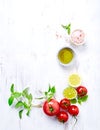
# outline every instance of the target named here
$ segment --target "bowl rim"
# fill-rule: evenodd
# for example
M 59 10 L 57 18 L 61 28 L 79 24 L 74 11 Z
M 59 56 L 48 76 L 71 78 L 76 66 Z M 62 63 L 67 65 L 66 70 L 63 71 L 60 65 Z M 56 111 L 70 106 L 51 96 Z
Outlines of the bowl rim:
M 86 36 L 85 32 L 81 29 L 76 29 L 74 30 L 73 30 L 70 36 L 70 42 L 75 45 L 78 46 L 85 44 L 86 40 Z M 84 34 L 84 38 L 83 42 L 82 42 L 79 44 L 78 44 L 72 40 L 72 34 L 76 31 L 82 31 Z
M 57 57 L 59 64 L 66 67 L 69 66 L 71 66 L 74 62 L 76 58 L 76 54 L 75 50 L 71 47 L 67 46 L 65 46 L 63 47 L 58 50 Z M 73 58 L 72 59 L 69 63 L 65 64 L 60 61 L 58 57 L 60 51 L 64 49 L 66 48 L 71 50 L 73 54 Z

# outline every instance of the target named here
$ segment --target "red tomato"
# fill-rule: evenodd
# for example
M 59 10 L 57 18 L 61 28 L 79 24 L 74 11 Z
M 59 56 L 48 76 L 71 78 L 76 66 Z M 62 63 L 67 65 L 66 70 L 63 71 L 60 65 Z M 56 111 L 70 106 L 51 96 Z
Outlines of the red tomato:
M 69 99 L 65 98 L 63 98 L 60 102 L 60 107 L 63 109 L 68 109 L 68 108 L 71 104 Z
M 68 112 L 73 116 L 77 116 L 79 113 L 79 108 L 75 105 L 71 105 L 70 107 L 69 105 Z
M 76 88 L 77 92 L 79 97 L 85 96 L 87 94 L 87 90 L 86 87 L 82 86 L 80 86 Z
M 59 101 L 54 100 L 56 99 L 52 99 L 49 101 L 45 101 L 43 106 L 43 110 L 46 115 L 51 116 L 57 115 L 60 111 L 60 106 L 58 102 Z
M 65 123 L 68 119 L 69 118 L 68 113 L 64 111 L 60 111 L 58 115 L 57 116 L 58 120 L 61 122 Z

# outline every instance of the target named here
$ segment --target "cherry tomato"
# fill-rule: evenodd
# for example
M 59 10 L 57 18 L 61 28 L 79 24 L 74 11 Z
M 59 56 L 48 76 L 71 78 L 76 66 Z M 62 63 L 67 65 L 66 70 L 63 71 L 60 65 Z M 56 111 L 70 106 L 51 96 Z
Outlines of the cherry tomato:
M 75 105 L 70 105 L 68 109 L 68 112 L 73 116 L 77 116 L 79 113 L 79 108 Z
M 77 92 L 79 97 L 85 96 L 87 94 L 87 90 L 86 87 L 82 86 L 80 86 L 76 88 Z
M 68 108 L 71 104 L 69 99 L 65 98 L 63 98 L 60 102 L 60 107 L 63 109 L 67 110 Z
M 61 122 L 65 123 L 68 119 L 69 118 L 68 113 L 64 111 L 60 111 L 58 115 L 57 116 L 58 120 Z
M 49 100 L 51 101 L 45 101 L 43 105 L 43 110 L 46 115 L 51 116 L 57 115 L 60 111 L 60 107 L 59 102 L 54 99 Z

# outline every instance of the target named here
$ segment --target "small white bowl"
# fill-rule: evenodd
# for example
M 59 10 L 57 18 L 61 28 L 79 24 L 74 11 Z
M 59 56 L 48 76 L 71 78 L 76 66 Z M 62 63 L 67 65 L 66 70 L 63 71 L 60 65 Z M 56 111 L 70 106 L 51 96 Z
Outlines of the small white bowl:
M 85 42 L 85 35 L 84 31 L 80 29 L 77 29 L 75 30 L 71 33 L 70 40 L 72 44 L 79 46 L 84 44 Z
M 60 64 L 66 67 L 69 66 L 70 66 L 74 63 L 76 55 L 75 50 L 74 52 L 73 48 L 69 47 L 65 47 L 61 48 L 58 52 L 57 57 Z M 64 63 L 60 60 L 59 56 L 61 51 L 65 50 L 64 49 L 68 50 L 72 53 L 73 57 L 72 58 L 68 63 Z

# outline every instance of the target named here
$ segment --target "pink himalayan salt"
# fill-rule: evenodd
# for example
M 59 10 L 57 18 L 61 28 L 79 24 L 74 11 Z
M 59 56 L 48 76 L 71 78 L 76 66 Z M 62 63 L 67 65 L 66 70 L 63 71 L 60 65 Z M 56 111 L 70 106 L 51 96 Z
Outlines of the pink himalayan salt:
M 78 30 L 74 30 L 71 35 L 71 42 L 76 45 L 80 45 L 84 44 L 85 36 L 84 32 L 80 29 L 76 29 Z

